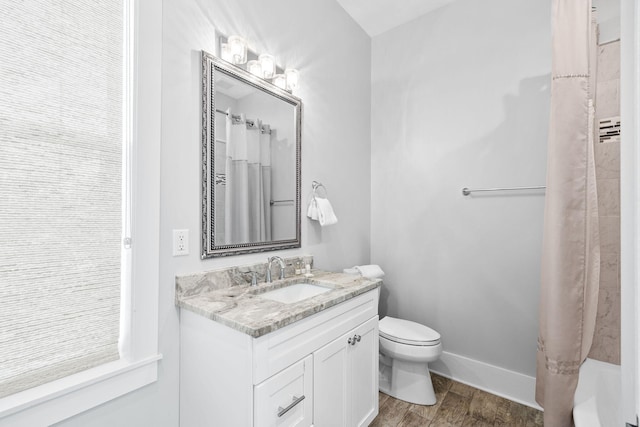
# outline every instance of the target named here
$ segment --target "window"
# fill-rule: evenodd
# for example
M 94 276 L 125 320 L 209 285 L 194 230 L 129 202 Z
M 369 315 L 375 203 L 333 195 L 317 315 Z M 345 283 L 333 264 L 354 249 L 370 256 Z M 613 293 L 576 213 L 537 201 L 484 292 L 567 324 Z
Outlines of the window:
M 159 55 L 161 37 L 161 16 L 149 0 L 96 2 L 91 0 L 51 2 L 46 0 L 25 2 L 8 0 L 0 3 L 0 101 L 0 425 L 29 421 L 50 424 L 154 381 L 157 375 L 157 278 L 159 159 Z M 131 219 L 134 247 L 124 249 L 123 242 Z M 130 81 L 130 68 L 135 67 L 140 83 Z M 128 210 L 131 193 L 142 195 Z M 127 140 L 134 140 L 134 148 L 128 148 Z M 136 258 L 132 270 L 126 265 Z M 158 57 L 149 58 L 144 49 Z
M 0 136 L 0 242 L 0 398 L 119 358 L 118 351 L 122 234 L 123 82 L 123 1 L 63 3 L 46 1 L 3 3 L 3 24 L 0 28 L 0 125 L 2 129 Z

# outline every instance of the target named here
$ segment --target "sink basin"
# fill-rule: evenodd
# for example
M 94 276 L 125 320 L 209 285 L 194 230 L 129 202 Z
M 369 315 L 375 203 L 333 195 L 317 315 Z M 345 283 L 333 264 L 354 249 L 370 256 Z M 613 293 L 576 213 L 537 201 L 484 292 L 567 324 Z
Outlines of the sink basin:
M 263 293 L 258 295 L 259 297 L 283 303 L 293 303 L 301 301 L 332 290 L 329 288 L 307 283 L 298 283 Z

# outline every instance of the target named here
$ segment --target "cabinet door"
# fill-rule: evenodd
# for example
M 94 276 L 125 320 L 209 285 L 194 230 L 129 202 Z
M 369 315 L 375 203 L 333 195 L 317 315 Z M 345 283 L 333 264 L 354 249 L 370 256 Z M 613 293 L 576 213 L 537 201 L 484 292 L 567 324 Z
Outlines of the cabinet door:
M 254 427 L 273 427 L 277 426 L 298 427 L 312 426 L 313 391 L 312 382 L 312 356 L 310 355 L 254 387 Z
M 356 344 L 348 347 L 350 359 L 349 369 L 350 377 L 350 408 L 351 416 L 349 426 L 368 426 L 378 414 L 378 348 L 379 344 L 378 331 L 378 317 L 376 316 L 355 329 L 353 334 L 357 337 Z
M 314 427 L 341 427 L 368 426 L 378 413 L 378 317 L 376 316 L 313 353 L 314 361 Z
M 349 427 L 347 416 L 348 401 L 349 359 L 349 348 L 348 339 L 352 337 L 352 333 L 350 332 L 331 342 L 313 353 L 314 403 L 313 413 L 314 417 L 314 427 Z

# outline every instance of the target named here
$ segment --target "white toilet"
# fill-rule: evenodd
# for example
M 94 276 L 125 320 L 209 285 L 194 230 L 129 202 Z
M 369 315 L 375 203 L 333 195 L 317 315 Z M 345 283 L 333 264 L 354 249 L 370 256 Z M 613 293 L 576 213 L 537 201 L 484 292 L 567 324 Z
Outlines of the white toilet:
M 379 390 L 395 398 L 415 404 L 426 405 L 432 405 L 436 403 L 436 399 L 427 363 L 437 360 L 442 352 L 442 345 L 440 341 L 440 334 L 432 329 L 414 322 L 386 316 L 379 323 L 379 350 L 380 354 L 379 371 Z

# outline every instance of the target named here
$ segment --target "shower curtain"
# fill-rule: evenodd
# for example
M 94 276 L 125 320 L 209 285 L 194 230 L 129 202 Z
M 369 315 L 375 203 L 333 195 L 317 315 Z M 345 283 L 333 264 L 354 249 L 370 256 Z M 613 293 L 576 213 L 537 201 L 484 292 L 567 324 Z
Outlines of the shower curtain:
M 247 120 L 244 115 L 235 115 L 227 109 L 226 130 L 227 138 L 225 209 L 225 244 L 240 244 L 262 242 L 271 240 L 271 211 L 270 207 L 271 193 L 271 136 L 267 126 L 263 126 L 260 120 Z
M 551 112 L 548 146 L 547 179 L 541 278 L 540 318 L 537 357 L 536 400 L 544 409 L 544 425 L 552 427 L 572 426 L 573 397 L 577 385 L 579 369 L 590 349 L 594 332 L 598 297 L 599 265 L 600 261 L 597 202 L 593 148 L 594 136 L 594 103 L 597 30 L 592 20 L 591 0 L 553 0 L 552 20 L 553 26 Z

